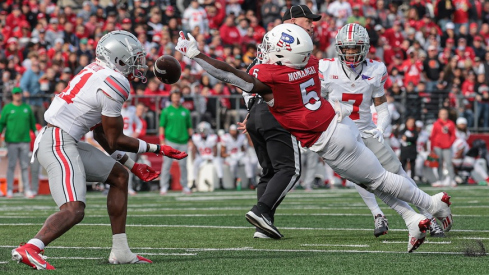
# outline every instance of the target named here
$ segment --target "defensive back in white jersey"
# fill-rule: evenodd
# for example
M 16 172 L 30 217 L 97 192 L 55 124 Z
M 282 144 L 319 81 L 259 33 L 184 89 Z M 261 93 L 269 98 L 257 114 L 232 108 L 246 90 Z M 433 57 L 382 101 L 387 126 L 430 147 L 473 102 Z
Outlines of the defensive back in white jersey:
M 245 145 L 246 137 L 244 134 L 238 134 L 237 138 L 235 140 L 230 133 L 225 133 L 227 134 L 223 135 L 221 140 L 222 144 L 226 147 L 226 153 L 230 155 L 231 159 L 232 158 L 238 159 L 244 156 L 244 152 L 242 151 L 242 147 Z
M 192 141 L 195 145 L 199 153 L 202 158 L 211 159 L 213 158 L 213 148 L 216 144 L 217 146 L 218 138 L 216 134 L 209 134 L 205 139 L 199 134 L 196 134 L 192 135 Z
M 377 128 L 372 119 L 372 114 L 370 108 L 373 102 L 373 98 L 384 96 L 384 84 L 388 76 L 386 67 L 384 63 L 368 59 L 362 64 L 362 69 L 357 67 L 358 75 L 348 68 L 344 68 L 339 59 L 334 58 L 330 59 L 323 59 L 319 61 L 319 74 L 321 81 L 322 96 L 327 98 L 331 103 L 338 101 L 343 104 L 352 106 L 353 110 L 350 117 L 355 123 L 361 132 Z M 352 74 L 351 79 L 347 75 Z
M 65 90 L 56 96 L 44 116 L 46 121 L 62 129 L 77 141 L 97 125 L 101 123 L 101 119 L 102 115 L 109 117 L 116 117 L 121 116 L 121 109 L 123 104 L 128 98 L 130 91 L 130 84 L 126 77 L 119 73 L 111 69 L 102 67 L 95 63 L 92 63 L 87 66 L 71 80 Z

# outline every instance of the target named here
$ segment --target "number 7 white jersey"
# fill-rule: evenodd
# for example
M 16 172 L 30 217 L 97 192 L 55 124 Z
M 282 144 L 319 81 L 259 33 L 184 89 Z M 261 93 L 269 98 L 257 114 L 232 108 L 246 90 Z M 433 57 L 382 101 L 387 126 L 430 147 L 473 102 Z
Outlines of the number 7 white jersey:
M 321 92 L 323 97 L 327 97 L 330 102 L 338 101 L 343 104 L 352 106 L 353 110 L 350 117 L 355 123 L 360 131 L 369 130 L 377 127 L 372 120 L 372 115 L 370 107 L 373 103 L 373 98 L 384 96 L 384 84 L 388 76 L 384 63 L 368 59 L 362 64 L 363 70 L 357 75 L 353 74 L 352 80 L 348 77 L 346 73 L 350 74 L 351 70 L 342 67 L 341 62 L 337 59 L 323 59 L 319 61 L 319 74 L 321 82 Z
M 121 74 L 111 69 L 103 67 L 95 63 L 88 65 L 70 81 L 65 90 L 56 96 L 47 111 L 45 112 L 44 117 L 47 122 L 60 128 L 69 134 L 77 141 L 98 124 L 101 123 L 102 115 L 109 117 L 116 117 L 121 116 L 121 109 L 123 104 L 128 98 L 130 91 L 130 85 L 128 80 Z

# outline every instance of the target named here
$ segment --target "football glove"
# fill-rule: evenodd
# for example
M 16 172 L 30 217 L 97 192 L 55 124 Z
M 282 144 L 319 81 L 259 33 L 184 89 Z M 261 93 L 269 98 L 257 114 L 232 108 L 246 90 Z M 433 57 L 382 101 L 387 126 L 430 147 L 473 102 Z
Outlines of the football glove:
M 156 171 L 150 167 L 148 165 L 139 163 L 135 163 L 132 169 L 131 170 L 132 173 L 145 182 L 148 182 L 153 180 L 159 177 L 160 173 Z
M 337 122 L 341 122 L 343 119 L 351 114 L 352 110 L 351 110 L 346 106 L 342 104 L 337 100 L 336 99 L 333 103 L 333 109 L 334 109 L 336 114 L 338 115 Z
M 373 138 L 378 140 L 379 143 L 383 143 L 384 142 L 383 131 L 381 129 L 375 128 L 376 129 L 368 130 L 363 131 L 364 133 L 372 135 Z
M 188 36 L 188 40 L 187 40 L 183 31 L 179 31 L 180 36 L 177 44 L 175 47 L 176 50 L 180 52 L 184 55 L 191 59 L 198 55 L 200 52 L 197 47 L 197 44 L 195 39 L 189 32 Z
M 160 150 L 161 154 L 162 154 L 167 157 L 179 160 L 184 158 L 188 156 L 189 155 L 185 152 L 180 151 L 175 149 L 170 146 L 166 145 L 161 145 Z

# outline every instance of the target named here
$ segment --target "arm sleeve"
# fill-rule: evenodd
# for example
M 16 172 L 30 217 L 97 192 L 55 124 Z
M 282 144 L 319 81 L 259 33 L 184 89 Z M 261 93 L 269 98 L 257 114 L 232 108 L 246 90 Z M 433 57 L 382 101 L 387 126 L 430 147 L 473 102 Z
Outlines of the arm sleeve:
M 388 74 L 386 66 L 382 63 L 379 64 L 381 64 L 377 70 L 378 74 L 377 73 L 378 81 L 376 84 L 373 92 L 372 95 L 373 98 L 380 97 L 384 95 L 384 84 L 386 83 L 388 76 Z
M 9 110 L 8 106 L 6 106 L 2 109 L 0 117 L 0 133 L 1 135 L 6 125 L 7 117 L 7 111 Z
M 391 121 L 391 119 L 388 108 L 387 103 L 388 102 L 385 102 L 375 107 L 376 110 L 378 115 L 377 123 L 377 127 L 382 130 L 383 133 L 385 130 L 389 125 Z
M 160 127 L 166 128 L 166 114 L 167 110 L 166 108 L 162 110 L 160 117 Z

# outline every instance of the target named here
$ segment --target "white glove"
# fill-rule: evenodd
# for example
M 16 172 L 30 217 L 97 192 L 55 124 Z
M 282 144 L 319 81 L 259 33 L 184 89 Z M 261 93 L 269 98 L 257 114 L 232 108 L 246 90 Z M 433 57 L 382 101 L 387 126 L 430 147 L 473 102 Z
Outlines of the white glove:
M 352 110 L 343 105 L 337 100 L 336 99 L 333 103 L 333 107 L 334 109 L 336 114 L 338 114 L 338 117 L 337 122 L 341 122 L 343 119 L 351 114 Z
M 371 134 L 373 138 L 377 139 L 379 143 L 383 143 L 384 142 L 383 131 L 381 129 L 375 128 L 376 129 L 369 130 L 365 130 L 364 133 Z
M 188 35 L 189 39 L 187 40 L 183 31 L 179 31 L 180 36 L 177 44 L 175 47 L 176 50 L 180 52 L 184 55 L 191 59 L 198 55 L 200 52 L 197 47 L 197 44 L 195 39 L 190 33 L 186 35 Z

